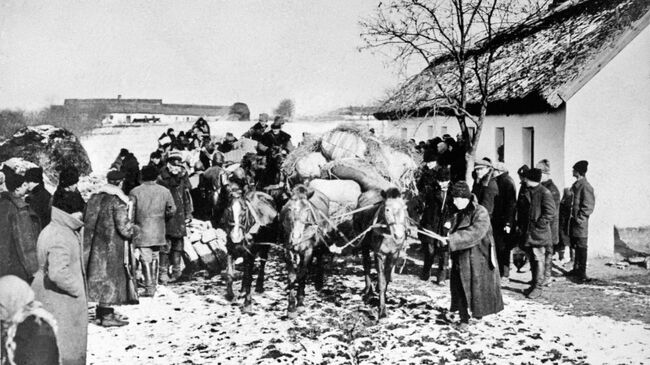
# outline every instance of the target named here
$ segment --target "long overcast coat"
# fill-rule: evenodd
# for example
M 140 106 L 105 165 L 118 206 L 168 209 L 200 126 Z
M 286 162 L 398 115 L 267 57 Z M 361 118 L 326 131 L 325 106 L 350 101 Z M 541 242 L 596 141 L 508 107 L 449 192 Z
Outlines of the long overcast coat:
M 503 308 L 503 302 L 500 287 L 500 274 L 496 264 L 495 250 L 489 215 L 485 207 L 479 205 L 475 195 L 472 200 L 466 209 L 457 213 L 453 218 L 449 238 L 449 247 L 451 252 L 452 264 L 450 281 L 451 297 L 451 311 L 458 311 L 464 298 L 474 318 L 500 312 Z
M 169 189 L 174 201 L 176 207 L 176 211 L 172 217 L 166 221 L 166 235 L 173 238 L 183 238 L 186 234 L 186 229 L 185 220 L 192 218 L 192 211 L 193 207 L 190 193 L 191 185 L 186 174 L 172 175 L 165 166 L 158 177 L 157 183 Z
M 100 192 L 93 195 L 88 202 L 84 219 L 84 249 L 87 260 L 88 299 L 92 301 L 107 305 L 122 304 L 128 304 L 126 273 L 124 265 L 124 242 L 132 236 L 134 227 L 128 217 L 127 198 L 117 186 L 106 185 Z
M 9 275 L 15 275 L 29 283 L 34 274 L 38 269 L 37 252 L 37 239 L 41 228 L 37 214 L 21 199 L 8 192 L 4 192 L 0 194 L 0 276 Z
M 36 300 L 41 302 L 44 308 L 53 316 L 57 323 L 57 338 L 60 355 L 62 359 L 62 365 L 86 365 L 86 356 L 88 317 L 88 307 L 83 266 L 82 248 L 79 229 L 83 226 L 83 222 L 56 208 L 52 208 L 51 222 L 40 234 L 37 245 L 39 269 L 32 284 Z
M 576 237 L 583 238 L 588 237 L 588 219 L 595 207 L 595 197 L 594 190 L 586 178 L 578 179 L 572 186 L 571 189 L 572 196 L 571 213 L 569 228 L 569 233 L 571 237 Z

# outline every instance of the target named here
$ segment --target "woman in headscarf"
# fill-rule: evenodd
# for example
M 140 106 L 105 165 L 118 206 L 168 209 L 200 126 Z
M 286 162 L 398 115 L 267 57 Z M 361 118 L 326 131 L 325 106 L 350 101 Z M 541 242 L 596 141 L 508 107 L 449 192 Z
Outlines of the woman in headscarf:
M 51 222 L 40 234 L 37 244 L 37 250 L 39 269 L 35 276 L 32 286 L 37 300 L 41 301 L 44 308 L 52 314 L 57 322 L 58 330 L 57 335 L 59 348 L 63 365 L 84 365 L 86 361 L 88 315 L 87 298 L 84 274 L 82 269 L 83 253 L 79 231 L 83 227 L 82 214 L 85 204 L 74 200 L 59 200 L 53 202 Z
M 0 365 L 54 365 L 59 364 L 59 354 L 55 335 L 56 325 L 52 315 L 42 308 L 40 303 L 34 300 L 34 293 L 27 283 L 18 277 L 10 275 L 0 278 L 0 329 L 2 341 L 0 343 L 2 347 Z

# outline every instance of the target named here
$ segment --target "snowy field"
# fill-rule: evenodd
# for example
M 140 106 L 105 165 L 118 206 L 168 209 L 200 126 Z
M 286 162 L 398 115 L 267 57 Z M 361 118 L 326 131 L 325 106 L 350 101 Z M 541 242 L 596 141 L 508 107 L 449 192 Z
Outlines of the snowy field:
M 224 299 L 225 287 L 221 277 L 200 277 L 193 281 L 162 287 L 154 299 L 144 298 L 138 306 L 119 307 L 118 311 L 129 316 L 131 323 L 126 327 L 108 329 L 91 324 L 89 329 L 88 364 L 97 364 L 334 364 L 650 364 L 650 327 L 647 312 L 650 307 L 650 289 L 639 293 L 609 287 L 581 286 L 587 295 L 577 296 L 578 286 L 560 278 L 551 291 L 560 296 L 596 304 L 608 298 L 607 310 L 595 310 L 587 315 L 574 311 L 573 304 L 559 305 L 548 297 L 535 301 L 526 300 L 520 292 L 531 274 L 520 274 L 518 287 L 504 289 L 505 311 L 471 323 L 469 332 L 459 332 L 454 324 L 459 320 L 447 312 L 449 305 L 449 289 L 418 280 L 419 267 L 408 264 L 403 275 L 395 275 L 389 289 L 388 317 L 378 322 L 375 317 L 375 306 L 363 303 L 360 294 L 363 284 L 361 266 L 356 258 L 337 258 L 327 266 L 328 274 L 326 288 L 319 294 L 308 286 L 304 309 L 297 319 L 286 318 L 285 270 L 276 251 L 267 267 L 266 293 L 254 295 L 254 314 L 242 314 L 238 302 L 230 303 Z M 121 147 L 131 150 L 142 164 L 147 162 L 149 153 L 155 149 L 158 136 L 170 126 L 177 131 L 189 129 L 191 122 L 171 125 L 102 129 L 82 139 L 96 174 L 104 174 Z M 335 127 L 339 122 L 311 123 L 288 123 L 285 129 L 299 142 L 302 132 L 319 133 Z M 223 135 L 229 131 L 239 136 L 255 122 L 211 122 L 212 134 Z M 612 314 L 619 303 L 628 311 L 629 302 L 637 303 L 631 308 L 639 313 L 622 318 Z M 237 289 L 242 281 L 236 280 Z
M 455 325 L 459 318 L 448 313 L 449 289 L 420 281 L 414 274 L 395 275 L 389 287 L 388 317 L 378 322 L 375 317 L 375 305 L 365 305 L 360 297 L 363 286 L 362 268 L 356 260 L 335 260 L 329 267 L 330 274 L 325 289 L 319 294 L 308 286 L 304 309 L 295 320 L 286 317 L 285 272 L 276 253 L 267 269 L 268 274 L 265 294 L 254 294 L 253 314 L 242 314 L 238 302 L 230 303 L 224 299 L 225 285 L 221 277 L 206 278 L 162 288 L 154 299 L 144 298 L 139 306 L 120 307 L 120 311 L 129 316 L 132 324 L 124 328 L 107 329 L 91 324 L 89 332 L 89 364 L 96 364 L 437 364 L 650 364 L 650 327 L 638 321 L 620 322 L 601 316 L 575 316 L 527 299 L 508 290 L 504 291 L 505 310 L 497 315 L 489 316 L 479 321 L 472 320 L 469 331 L 460 333 Z

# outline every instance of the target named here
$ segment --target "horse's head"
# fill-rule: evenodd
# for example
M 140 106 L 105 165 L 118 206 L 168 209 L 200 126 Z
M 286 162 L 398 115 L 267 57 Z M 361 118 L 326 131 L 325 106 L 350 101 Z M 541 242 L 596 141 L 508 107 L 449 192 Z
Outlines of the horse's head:
M 228 219 L 228 231 L 229 238 L 232 243 L 238 244 L 245 240 L 246 232 L 250 225 L 249 213 L 247 205 L 241 191 L 231 191 L 230 202 L 226 212 Z
M 299 185 L 294 188 L 290 199 L 286 204 L 284 209 L 286 214 L 285 223 L 285 229 L 289 235 L 288 240 L 292 247 L 298 245 L 311 239 L 316 237 L 318 230 L 318 220 L 316 216 L 315 208 L 310 204 L 309 199 L 315 192 L 303 185 Z
M 400 243 L 406 239 L 407 231 L 407 220 L 408 216 L 407 211 L 407 205 L 401 195 L 400 191 L 396 188 L 391 188 L 385 191 L 382 191 L 382 197 L 384 198 L 384 202 L 379 212 L 380 218 L 390 231 L 392 238 Z

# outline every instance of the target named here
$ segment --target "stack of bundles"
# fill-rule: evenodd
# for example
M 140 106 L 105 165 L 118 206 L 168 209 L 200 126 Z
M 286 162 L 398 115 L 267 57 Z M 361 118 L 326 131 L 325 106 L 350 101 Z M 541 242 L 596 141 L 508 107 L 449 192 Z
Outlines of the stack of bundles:
M 314 179 L 309 182 L 309 187 L 319 191 L 326 195 L 330 200 L 330 201 L 343 204 L 350 203 L 356 203 L 358 197 L 361 193 L 361 188 L 359 184 L 353 180 L 338 180 Z
M 383 139 L 378 138 L 356 125 L 341 125 L 331 131 L 326 133 L 319 139 L 308 140 L 291 153 L 283 165 L 283 169 L 287 175 L 296 177 L 303 182 L 314 178 L 316 167 L 320 166 L 321 173 L 320 178 L 328 181 L 322 181 L 314 182 L 312 186 L 326 193 L 331 201 L 344 202 L 351 200 L 351 194 L 357 190 L 344 191 L 348 186 L 344 186 L 333 180 L 345 180 L 352 181 L 359 185 L 361 192 L 372 190 L 384 190 L 391 187 L 397 187 L 404 191 L 415 190 L 415 173 L 419 165 L 419 155 L 410 149 L 406 141 L 395 138 Z M 329 162 L 322 166 L 322 160 L 316 155 L 321 155 Z
M 227 238 L 226 234 L 222 229 L 212 229 L 210 222 L 193 219 L 188 226 L 188 233 L 184 240 L 184 251 L 192 263 L 201 263 L 211 272 L 217 273 L 226 267 L 227 259 L 227 251 L 226 246 Z
M 378 168 L 365 160 L 356 158 L 354 159 L 334 160 L 323 167 L 323 177 L 332 180 L 336 179 L 345 180 L 351 180 L 357 183 L 363 192 L 375 189 L 384 190 L 394 186 L 381 174 Z

